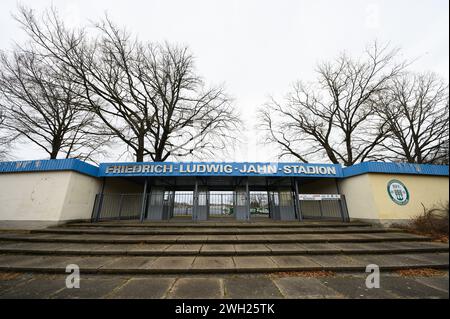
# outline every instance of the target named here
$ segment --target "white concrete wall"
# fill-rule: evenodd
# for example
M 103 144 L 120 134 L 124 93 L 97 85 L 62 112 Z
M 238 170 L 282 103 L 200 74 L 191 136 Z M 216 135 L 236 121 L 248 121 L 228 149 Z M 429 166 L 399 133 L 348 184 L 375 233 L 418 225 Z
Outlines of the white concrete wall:
M 22 228 L 37 227 L 64 222 L 70 220 L 89 219 L 91 215 L 95 194 L 99 192 L 100 186 L 100 181 L 93 177 L 70 171 L 60 171 L 56 172 L 38 172 L 4 173 L 0 174 L 0 227 L 17 227 Z
M 95 195 L 101 191 L 101 180 L 93 177 L 77 173 L 78 172 L 71 172 L 69 178 L 70 178 L 59 220 L 63 221 L 81 219 L 90 219 L 95 199 Z

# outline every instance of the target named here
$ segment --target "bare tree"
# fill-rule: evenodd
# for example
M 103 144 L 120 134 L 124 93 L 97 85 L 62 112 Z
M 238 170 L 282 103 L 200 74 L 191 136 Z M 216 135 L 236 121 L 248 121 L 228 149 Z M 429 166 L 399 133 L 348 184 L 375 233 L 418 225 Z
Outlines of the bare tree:
M 17 49 L 10 56 L 4 52 L 0 53 L 0 104 L 4 110 L 4 126 L 10 135 L 15 135 L 21 139 L 23 138 L 33 143 L 46 152 L 52 160 L 63 154 L 65 158 L 74 157 L 93 161 L 95 156 L 100 154 L 106 141 L 104 137 L 94 136 L 93 132 L 99 128 L 95 121 L 94 115 L 84 110 L 86 103 L 83 97 L 83 88 L 72 81 L 69 74 L 62 72 L 62 67 L 55 71 L 53 61 L 30 51 L 24 52 Z
M 393 80 L 389 90 L 379 97 L 379 115 L 388 123 L 390 131 L 389 138 L 382 143 L 389 152 L 388 157 L 392 160 L 423 164 L 448 164 L 449 116 L 449 104 L 448 85 L 435 74 L 431 73 L 422 74 L 406 73 Z
M 203 80 L 195 72 L 193 58 L 187 48 L 165 44 L 143 43 L 131 37 L 129 33 L 117 27 L 107 18 L 95 26 L 98 36 L 94 38 L 88 38 L 84 29 L 78 30 L 68 30 L 54 10 L 47 12 L 41 19 L 37 19 L 31 10 L 21 8 L 18 20 L 31 38 L 33 45 L 45 54 L 57 59 L 70 73 L 72 78 L 83 87 L 92 112 L 96 114 L 106 125 L 110 133 L 126 145 L 134 154 L 136 161 L 143 161 L 146 156 L 155 161 L 166 161 L 169 157 L 196 156 L 212 156 L 217 149 L 222 149 L 233 140 L 233 133 L 238 127 L 240 122 L 229 99 L 221 88 L 207 88 Z
M 6 129 L 5 124 L 5 114 L 0 104 L 0 161 L 4 161 L 8 159 L 10 155 L 11 142 L 15 139 L 15 136 L 10 135 Z
M 279 157 L 288 156 L 293 157 L 303 162 L 325 159 L 333 163 L 341 163 L 347 166 L 370 159 L 375 158 L 380 145 L 386 138 L 387 127 L 382 119 L 376 116 L 373 97 L 386 90 L 390 80 L 399 74 L 405 67 L 405 63 L 396 63 L 395 59 L 399 50 L 391 50 L 387 46 L 381 47 L 376 43 L 367 49 L 365 59 L 355 59 L 343 54 L 333 62 L 320 64 L 317 70 L 318 77 L 316 82 L 311 84 L 297 82 L 283 102 L 279 102 L 272 98 L 259 112 L 261 127 L 266 133 L 266 141 L 279 144 L 280 150 Z

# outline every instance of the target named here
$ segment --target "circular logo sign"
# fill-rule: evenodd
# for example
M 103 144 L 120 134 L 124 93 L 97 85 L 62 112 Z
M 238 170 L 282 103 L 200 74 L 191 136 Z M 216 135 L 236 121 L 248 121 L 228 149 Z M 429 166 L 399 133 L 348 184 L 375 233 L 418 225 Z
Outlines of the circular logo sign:
M 409 193 L 405 185 L 401 182 L 397 180 L 392 180 L 388 182 L 387 190 L 390 197 L 396 204 L 401 205 L 405 205 L 408 203 L 409 199 Z

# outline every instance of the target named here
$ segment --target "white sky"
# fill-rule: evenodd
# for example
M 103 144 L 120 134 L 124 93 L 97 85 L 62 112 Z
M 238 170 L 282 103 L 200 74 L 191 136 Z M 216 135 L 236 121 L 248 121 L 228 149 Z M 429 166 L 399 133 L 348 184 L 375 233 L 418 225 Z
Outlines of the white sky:
M 103 16 L 105 12 L 118 24 L 137 34 L 141 40 L 178 42 L 189 46 L 196 57 L 197 69 L 207 82 L 213 84 L 224 84 L 229 94 L 233 97 L 247 127 L 243 137 L 245 142 L 233 158 L 219 158 L 215 160 L 258 161 L 276 161 L 276 148 L 259 144 L 260 138 L 255 128 L 255 110 L 266 101 L 268 95 L 280 96 L 287 92 L 291 83 L 299 79 L 307 81 L 314 79 L 314 69 L 317 62 L 334 58 L 341 50 L 357 56 L 361 54 L 366 45 L 375 40 L 401 48 L 404 59 L 417 59 L 410 69 L 417 71 L 435 71 L 448 81 L 449 75 L 449 0 L 401 0 L 379 1 L 343 0 L 314 1 L 290 0 L 183 0 L 77 0 L 27 0 L 19 2 L 40 11 L 53 3 L 69 25 L 82 25 Z M 18 2 L 13 0 L 0 0 L 0 50 L 10 49 L 13 41 L 21 41 L 26 38 L 11 16 L 16 9 Z M 44 152 L 28 146 L 13 153 L 16 159 L 46 158 Z M 116 160 L 113 156 L 104 161 Z

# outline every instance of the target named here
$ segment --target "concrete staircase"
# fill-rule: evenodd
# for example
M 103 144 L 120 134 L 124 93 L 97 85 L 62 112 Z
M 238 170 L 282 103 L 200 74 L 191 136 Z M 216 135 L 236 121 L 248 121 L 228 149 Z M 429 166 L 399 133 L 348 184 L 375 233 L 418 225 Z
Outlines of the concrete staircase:
M 426 237 L 406 233 L 396 229 L 388 229 L 364 223 L 316 222 L 284 222 L 262 221 L 238 223 L 233 221 L 173 222 L 139 223 L 123 222 L 75 223 L 59 227 L 21 232 L 0 232 L 0 271 L 59 273 L 64 273 L 68 264 L 78 264 L 82 273 L 114 274 L 163 274 L 176 273 L 185 274 L 208 273 L 250 273 L 288 271 L 351 271 L 364 272 L 367 264 L 378 264 L 382 270 L 392 270 L 416 268 L 434 268 L 449 269 L 448 244 L 433 242 Z

